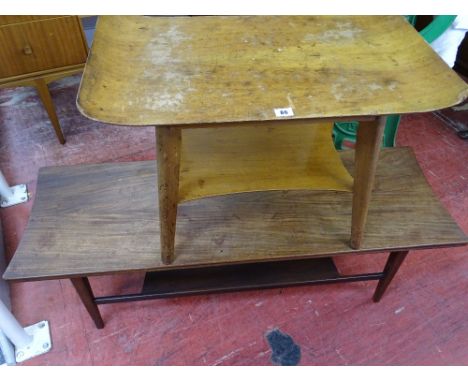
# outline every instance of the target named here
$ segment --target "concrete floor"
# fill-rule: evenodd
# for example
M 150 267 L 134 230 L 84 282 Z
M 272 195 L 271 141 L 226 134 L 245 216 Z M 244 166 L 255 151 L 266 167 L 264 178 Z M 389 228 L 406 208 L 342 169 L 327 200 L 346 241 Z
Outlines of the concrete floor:
M 13 312 L 24 326 L 46 319 L 51 323 L 53 350 L 47 354 L 28 361 L 27 365 L 271 365 L 272 353 L 265 335 L 276 328 L 291 336 L 302 352 L 299 365 L 468 365 L 468 247 L 417 251 L 410 254 L 380 304 L 370 302 L 375 282 L 277 289 L 100 306 L 106 329 L 95 329 L 68 280 L 11 284 Z M 51 90 L 67 141 L 65 146 L 60 145 L 33 89 L 23 88 L 0 90 L 0 167 L 11 184 L 27 183 L 34 199 L 38 168 L 42 166 L 155 159 L 154 129 L 110 126 L 91 121 L 81 116 L 74 105 L 80 76 L 74 76 L 53 84 Z M 455 133 L 430 113 L 403 117 L 398 136 L 398 145 L 412 146 L 429 182 L 445 206 L 464 231 L 468 233 L 468 142 L 457 138 Z M 7 259 L 12 257 L 25 228 L 33 201 L 0 211 L 4 229 Z M 136 273 L 123 276 L 92 277 L 91 282 L 97 294 L 115 294 L 138 291 L 144 275 Z M 385 264 L 385 255 L 366 255 L 355 258 L 343 256 L 337 260 L 338 269 L 349 272 L 378 272 Z

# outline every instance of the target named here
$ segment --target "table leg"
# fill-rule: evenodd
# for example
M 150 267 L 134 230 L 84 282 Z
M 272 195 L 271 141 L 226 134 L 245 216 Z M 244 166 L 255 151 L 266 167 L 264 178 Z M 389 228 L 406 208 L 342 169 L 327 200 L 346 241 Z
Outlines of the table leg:
M 65 138 L 61 129 L 59 122 L 53 102 L 47 85 L 44 79 L 38 79 L 33 82 L 37 89 L 42 102 L 48 114 L 50 120 L 54 128 L 56 135 L 58 139 L 61 144 L 65 144 Z
M 373 301 L 378 302 L 380 301 L 387 288 L 396 274 L 399 268 L 403 262 L 409 251 L 397 251 L 395 252 L 391 252 L 388 258 L 383 272 L 384 274 L 382 278 L 379 282 L 376 288 L 375 292 L 373 296 Z
M 161 257 L 164 264 L 171 264 L 174 260 L 174 251 L 178 196 L 180 160 L 181 136 L 181 129 L 177 127 L 156 126 L 156 133 L 157 155 L 158 183 L 160 230 Z
M 100 329 L 104 328 L 104 323 L 101 316 L 95 300 L 88 278 L 84 277 L 78 277 L 74 278 L 69 278 L 79 296 L 86 309 L 93 320 L 97 328 Z
M 359 123 L 357 135 L 355 155 L 355 170 L 353 190 L 351 235 L 350 246 L 354 249 L 359 249 L 362 243 L 370 198 L 371 197 L 376 169 L 386 121 L 386 117 L 379 117 L 373 121 L 363 121 Z

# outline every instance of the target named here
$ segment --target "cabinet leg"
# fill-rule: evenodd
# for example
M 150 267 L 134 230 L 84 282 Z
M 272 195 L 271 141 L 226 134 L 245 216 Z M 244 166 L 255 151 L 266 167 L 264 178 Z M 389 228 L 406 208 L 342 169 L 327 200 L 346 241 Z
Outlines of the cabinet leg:
M 82 302 L 95 324 L 98 329 L 102 329 L 104 327 L 104 323 L 101 316 L 94 297 L 88 278 L 84 277 L 79 277 L 75 278 L 69 278 L 72 283 Z
M 388 258 L 383 272 L 384 274 L 383 278 L 379 282 L 373 296 L 373 301 L 378 302 L 380 301 L 387 288 L 390 284 L 407 255 L 409 251 L 397 251 L 395 252 L 391 252 Z
M 59 122 L 51 96 L 48 88 L 47 84 L 44 79 L 38 79 L 34 81 L 34 82 L 37 89 L 42 102 L 47 112 L 54 129 L 57 137 L 60 143 L 63 144 L 66 142 L 62 131 Z
M 386 117 L 380 117 L 373 121 L 360 122 L 358 128 L 355 155 L 355 172 L 353 189 L 352 216 L 351 235 L 350 246 L 354 249 L 359 249 L 362 244 L 368 210 L 369 202 L 371 197 L 376 169 L 386 121 Z
M 156 129 L 157 159 L 159 205 L 161 257 L 164 264 L 171 264 L 174 260 L 175 235 L 177 212 L 180 162 L 181 130 L 179 127 L 172 127 L 158 126 Z

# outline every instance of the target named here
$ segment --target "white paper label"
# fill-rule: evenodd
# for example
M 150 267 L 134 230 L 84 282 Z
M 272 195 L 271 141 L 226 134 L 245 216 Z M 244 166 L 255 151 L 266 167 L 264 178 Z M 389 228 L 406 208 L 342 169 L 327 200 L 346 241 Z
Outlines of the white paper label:
M 287 107 L 289 108 L 275 108 L 274 111 L 276 117 L 281 118 L 294 116 L 294 113 L 291 107 Z

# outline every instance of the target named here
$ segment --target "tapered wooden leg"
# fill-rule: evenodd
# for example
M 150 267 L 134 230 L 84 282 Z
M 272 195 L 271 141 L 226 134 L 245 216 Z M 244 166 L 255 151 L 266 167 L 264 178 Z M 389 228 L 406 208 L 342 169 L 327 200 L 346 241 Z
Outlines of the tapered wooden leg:
M 100 329 L 104 328 L 104 323 L 101 316 L 97 305 L 94 300 L 94 296 L 89 282 L 88 278 L 84 277 L 78 277 L 76 278 L 70 278 L 71 281 L 81 300 L 89 314 L 93 320 L 97 328 Z
M 379 282 L 374 293 L 373 298 L 373 302 L 379 302 L 397 272 L 407 255 L 409 251 L 397 251 L 395 252 L 391 252 L 389 256 L 383 272 L 384 274 L 383 278 Z
M 60 126 L 58 118 L 56 114 L 55 108 L 50 94 L 47 84 L 44 79 L 38 79 L 34 81 L 34 82 L 37 89 L 42 102 L 48 114 L 50 120 L 54 128 L 57 137 L 60 143 L 64 144 L 66 141 Z
M 350 246 L 355 249 L 359 249 L 362 243 L 368 211 L 369 202 L 371 197 L 376 169 L 386 121 L 386 117 L 380 117 L 374 121 L 360 122 L 358 128 L 355 155 L 355 172 L 353 190 L 352 215 L 351 237 Z
M 157 126 L 156 131 L 157 155 L 158 183 L 159 206 L 160 228 L 161 256 L 163 264 L 171 264 L 174 260 L 174 249 L 178 198 L 179 178 L 180 158 L 181 136 L 181 129 L 177 127 L 169 127 Z

